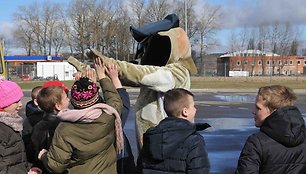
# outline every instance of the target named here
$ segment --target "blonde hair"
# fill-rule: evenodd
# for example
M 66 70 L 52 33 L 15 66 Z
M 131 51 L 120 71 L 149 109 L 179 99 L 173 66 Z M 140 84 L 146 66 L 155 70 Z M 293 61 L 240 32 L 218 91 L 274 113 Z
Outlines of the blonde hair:
M 294 94 L 293 90 L 285 86 L 277 85 L 273 85 L 271 86 L 267 86 L 259 88 L 257 97 L 261 97 L 261 98 L 264 102 L 265 106 L 269 108 L 271 110 L 273 110 L 288 106 L 293 106 L 297 98 L 295 92 Z

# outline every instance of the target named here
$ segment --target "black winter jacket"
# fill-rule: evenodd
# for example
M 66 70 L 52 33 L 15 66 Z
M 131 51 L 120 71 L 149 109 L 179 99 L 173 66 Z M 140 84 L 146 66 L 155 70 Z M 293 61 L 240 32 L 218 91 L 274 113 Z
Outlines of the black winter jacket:
M 236 173 L 243 174 L 255 173 L 266 174 L 306 174 L 306 152 L 305 129 L 305 122 L 298 108 L 291 106 L 278 109 L 266 118 L 261 127 L 259 132 L 252 135 L 248 138 L 242 151 L 238 163 L 238 167 Z
M 210 169 L 210 164 L 205 146 L 204 138 L 198 133 L 196 125 L 192 124 L 188 121 L 184 119 L 178 118 L 168 117 L 163 120 L 155 127 L 148 129 L 144 135 L 144 144 L 139 156 L 137 164 L 137 173 L 152 174 L 179 173 L 183 174 L 187 173 L 200 174 L 205 174 L 209 173 Z M 207 128 L 204 125 L 203 128 Z
M 21 136 L 19 132 L 15 132 L 12 128 L 0 122 L 0 173 L 11 174 L 26 174 L 29 170 L 27 162 L 25 149 L 23 141 Z
M 44 113 L 43 119 L 36 124 L 33 129 L 31 137 L 32 148 L 33 148 L 35 158 L 34 162 L 34 166 L 36 166 L 42 169 L 44 173 L 48 174 L 49 172 L 47 169 L 46 170 L 40 160 L 38 160 L 38 153 L 43 149 L 44 149 L 48 150 L 51 144 L 54 133 L 56 128 L 60 122 L 61 121 L 57 118 L 55 113 Z
M 43 117 L 44 111 L 43 111 L 37 107 L 34 103 L 34 101 L 29 101 L 26 105 L 26 117 L 29 118 L 29 122 L 32 127 L 34 127 L 37 123 L 43 119 Z
M 122 152 L 118 154 L 117 166 L 117 170 L 118 174 L 135 174 L 135 165 L 134 158 L 130 144 L 128 139 L 124 132 L 123 131 L 124 144 L 124 148 Z M 119 94 L 121 98 L 123 106 L 121 115 L 122 125 L 122 129 L 123 129 L 128 117 L 130 109 L 130 100 L 129 95 L 126 90 L 125 88 L 118 88 L 117 91 Z
M 23 126 L 22 137 L 25 144 L 26 151 L 27 157 L 28 162 L 33 163 L 35 162 L 35 152 L 34 152 L 32 144 L 31 139 L 33 128 L 37 123 L 43 119 L 44 111 L 40 110 L 34 103 L 33 101 L 29 101 L 26 105 L 26 118 L 24 119 Z

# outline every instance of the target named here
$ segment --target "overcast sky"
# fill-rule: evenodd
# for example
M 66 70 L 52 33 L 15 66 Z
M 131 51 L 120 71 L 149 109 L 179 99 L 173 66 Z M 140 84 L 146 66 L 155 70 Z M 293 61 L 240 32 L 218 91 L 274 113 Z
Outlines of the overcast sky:
M 226 28 L 231 28 L 240 27 L 245 25 L 248 26 L 257 25 L 261 23 L 271 23 L 276 21 L 282 23 L 289 21 L 293 24 L 304 25 L 306 24 L 306 0 L 208 0 L 209 3 L 217 4 L 221 5 L 222 10 L 224 14 L 222 22 Z
M 238 27 L 251 26 L 257 26 L 263 23 L 273 23 L 275 22 L 284 23 L 289 21 L 292 24 L 301 27 L 304 34 L 306 31 L 306 0 L 205 0 L 209 3 L 221 6 L 222 13 L 223 13 L 221 21 L 222 27 L 224 30 L 220 31 L 217 36 L 222 43 L 226 44 L 225 41 L 228 37 L 230 31 Z M 0 35 L 10 36 L 11 31 L 14 26 L 12 23 L 13 16 L 12 15 L 17 9 L 21 5 L 27 5 L 35 1 L 41 2 L 38 0 L 0 0 Z M 52 0 L 52 2 L 58 2 L 62 3 L 68 1 L 62 0 Z M 306 34 L 302 35 L 305 41 Z M 202 0 L 198 0 L 199 4 Z
M 300 32 L 302 33 L 301 38 L 302 44 L 306 44 L 306 0 L 207 0 L 207 2 L 221 6 L 222 12 L 221 24 L 222 30 L 219 31 L 217 35 L 221 44 L 220 50 L 227 51 L 226 46 L 230 36 L 231 31 L 238 28 L 258 26 L 261 24 L 272 24 L 276 22 L 280 24 L 284 24 L 289 21 L 291 25 L 299 28 Z

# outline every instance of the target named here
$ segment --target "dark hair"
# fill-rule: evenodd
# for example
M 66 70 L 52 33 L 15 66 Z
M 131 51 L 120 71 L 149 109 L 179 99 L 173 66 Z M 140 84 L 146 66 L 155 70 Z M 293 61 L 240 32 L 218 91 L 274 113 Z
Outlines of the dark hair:
M 37 96 L 37 102 L 40 108 L 44 111 L 48 113 L 51 113 L 55 111 L 55 107 L 56 103 L 57 103 L 61 102 L 62 98 L 62 95 L 64 91 L 65 93 L 64 89 L 58 86 L 51 86 L 43 88 L 39 91 L 39 92 Z
M 36 99 L 39 92 L 42 88 L 42 86 L 37 86 L 33 88 L 31 92 L 31 96 L 32 100 Z
M 187 98 L 189 96 L 194 96 L 191 92 L 185 89 L 181 88 L 176 88 L 169 90 L 165 93 L 164 98 L 164 109 L 168 116 L 171 117 L 179 117 L 182 110 L 184 107 L 188 107 L 189 104 Z

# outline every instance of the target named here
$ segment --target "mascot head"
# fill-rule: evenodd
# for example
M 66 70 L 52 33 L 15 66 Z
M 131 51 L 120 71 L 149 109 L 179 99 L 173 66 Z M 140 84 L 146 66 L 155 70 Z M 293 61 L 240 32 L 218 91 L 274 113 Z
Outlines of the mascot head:
M 143 65 L 166 66 L 165 65 L 178 62 L 183 64 L 192 74 L 196 74 L 197 70 L 191 56 L 191 49 L 188 36 L 183 29 L 179 27 L 179 18 L 174 14 L 166 16 L 163 20 L 147 24 L 139 28 L 130 27 L 130 30 L 134 38 L 138 43 L 137 51 L 135 57 L 136 60 L 140 60 L 140 64 Z

